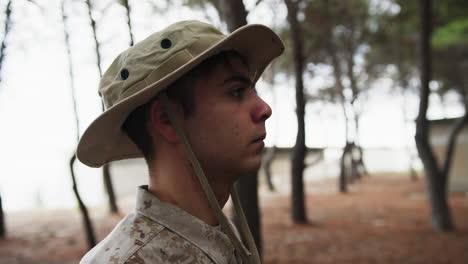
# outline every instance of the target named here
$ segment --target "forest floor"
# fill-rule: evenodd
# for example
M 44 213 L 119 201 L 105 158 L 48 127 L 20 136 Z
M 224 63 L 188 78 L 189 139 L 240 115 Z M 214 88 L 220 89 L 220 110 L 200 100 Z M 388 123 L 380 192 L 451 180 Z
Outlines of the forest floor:
M 289 196 L 283 193 L 262 193 L 261 197 L 264 255 L 264 264 L 289 263 L 351 263 L 460 264 L 468 264 L 468 194 L 450 195 L 449 201 L 456 228 L 456 232 L 438 233 L 431 230 L 424 190 L 424 179 L 412 183 L 408 177 L 389 175 L 373 175 L 353 184 L 347 194 L 337 194 L 335 180 L 327 180 L 306 183 L 308 224 L 293 224 L 290 217 Z M 31 213 L 12 213 L 7 215 L 8 238 L 0 241 L 0 264 L 59 263 L 77 263 L 86 250 L 80 215 L 74 210 L 50 210 Z M 103 238 L 122 217 L 122 215 L 108 216 L 102 208 L 91 209 L 94 225 L 99 239 Z M 132 202 L 120 201 L 122 211 L 129 212 L 132 207 Z

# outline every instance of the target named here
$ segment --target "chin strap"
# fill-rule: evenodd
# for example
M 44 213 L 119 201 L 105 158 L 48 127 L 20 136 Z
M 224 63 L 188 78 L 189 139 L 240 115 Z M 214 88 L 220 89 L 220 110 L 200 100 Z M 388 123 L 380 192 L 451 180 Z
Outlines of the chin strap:
M 183 129 L 179 121 L 175 116 L 168 99 L 166 92 L 162 92 L 159 97 L 165 110 L 167 111 L 170 122 L 172 123 L 175 129 L 176 133 L 184 147 L 188 159 L 192 165 L 195 173 L 209 202 L 210 206 L 214 211 L 222 229 L 225 231 L 242 259 L 244 264 L 260 264 L 261 262 L 254 240 L 252 236 L 246 220 L 235 188 L 232 188 L 231 193 L 232 202 L 239 220 L 242 234 L 248 245 L 249 250 L 247 250 L 239 238 L 235 233 L 232 226 L 227 218 L 222 211 L 218 202 L 199 162 L 191 148 Z

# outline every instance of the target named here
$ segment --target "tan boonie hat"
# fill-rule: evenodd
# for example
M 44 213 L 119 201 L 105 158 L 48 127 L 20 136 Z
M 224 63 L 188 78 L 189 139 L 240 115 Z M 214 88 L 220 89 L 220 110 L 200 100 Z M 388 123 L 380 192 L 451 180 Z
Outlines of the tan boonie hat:
M 197 21 L 184 21 L 173 24 L 161 31 L 157 32 L 120 54 L 111 65 L 102 78 L 99 87 L 99 92 L 107 110 L 92 122 L 81 137 L 77 149 L 77 156 L 81 162 L 92 167 L 100 167 L 107 162 L 129 158 L 143 157 L 142 153 L 121 128 L 128 115 L 135 109 L 149 101 L 172 83 L 206 59 L 223 51 L 235 50 L 246 58 L 250 72 L 256 81 L 269 63 L 283 52 L 284 46 L 279 37 L 268 27 L 261 25 L 248 25 L 238 29 L 229 35 L 225 35 L 211 25 Z

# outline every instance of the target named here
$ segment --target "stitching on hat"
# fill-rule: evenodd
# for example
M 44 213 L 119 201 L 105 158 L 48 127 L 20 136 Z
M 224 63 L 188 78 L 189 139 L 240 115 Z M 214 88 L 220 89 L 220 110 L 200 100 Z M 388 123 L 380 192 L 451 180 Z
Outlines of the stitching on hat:
M 194 57 L 187 49 L 183 49 L 172 56 L 162 63 L 155 69 L 150 73 L 147 76 L 144 80 L 147 85 L 151 85 L 154 83 L 163 79 L 167 76 L 171 74 L 194 58 Z
M 123 99 L 121 98 L 125 98 L 134 93 L 138 92 L 138 90 L 141 90 L 162 80 L 167 76 L 171 74 L 182 66 L 187 63 L 194 57 L 185 49 L 178 52 L 160 64 L 157 68 L 152 71 L 142 80 L 124 90 L 119 97 L 119 101 Z M 168 70 L 160 71 L 165 67 L 167 63 L 177 62 L 179 63 L 175 66 Z M 159 71 L 159 77 L 157 74 Z M 150 81 L 154 79 L 156 81 Z M 141 84 L 145 84 L 142 87 Z

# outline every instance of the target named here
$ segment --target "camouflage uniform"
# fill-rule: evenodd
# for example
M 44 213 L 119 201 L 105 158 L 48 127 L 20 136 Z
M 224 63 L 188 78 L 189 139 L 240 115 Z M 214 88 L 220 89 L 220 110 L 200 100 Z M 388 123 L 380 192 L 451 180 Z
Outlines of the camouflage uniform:
M 223 263 L 230 264 L 240 263 L 228 236 L 218 227 L 212 227 L 174 205 L 162 202 L 148 191 L 146 186 L 139 187 L 136 208 L 136 212 L 130 214 L 123 219 L 106 238 L 84 256 L 80 264 L 95 263 L 127 264 L 136 263 L 141 264 L 160 263 L 214 263 L 219 264 Z

